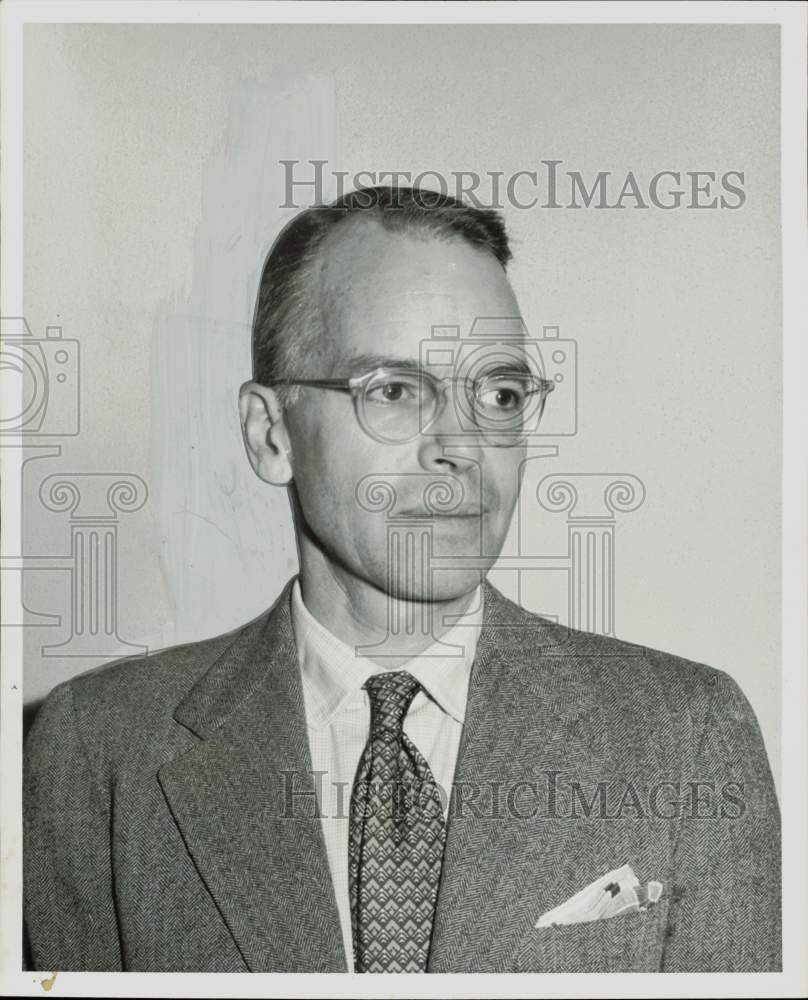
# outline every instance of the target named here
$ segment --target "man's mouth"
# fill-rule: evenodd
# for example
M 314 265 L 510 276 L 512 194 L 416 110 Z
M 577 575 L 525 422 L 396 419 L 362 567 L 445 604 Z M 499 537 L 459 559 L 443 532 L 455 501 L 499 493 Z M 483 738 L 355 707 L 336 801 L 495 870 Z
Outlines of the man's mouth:
M 463 507 L 458 509 L 445 511 L 435 510 L 426 510 L 422 508 L 411 509 L 398 512 L 398 516 L 406 517 L 430 519 L 478 519 L 484 515 L 486 511 L 478 507 L 473 508 Z

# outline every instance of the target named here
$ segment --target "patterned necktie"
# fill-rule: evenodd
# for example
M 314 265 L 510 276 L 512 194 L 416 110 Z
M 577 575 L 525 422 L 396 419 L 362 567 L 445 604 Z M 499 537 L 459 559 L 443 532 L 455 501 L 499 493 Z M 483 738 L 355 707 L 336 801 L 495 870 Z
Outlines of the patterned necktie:
M 356 972 L 425 972 L 428 955 L 445 839 L 445 825 L 441 800 L 428 763 L 403 731 L 403 720 L 421 684 L 405 671 L 374 675 L 364 684 L 371 701 L 371 732 L 358 766 L 351 798 L 349 846 L 349 880 L 355 967 Z

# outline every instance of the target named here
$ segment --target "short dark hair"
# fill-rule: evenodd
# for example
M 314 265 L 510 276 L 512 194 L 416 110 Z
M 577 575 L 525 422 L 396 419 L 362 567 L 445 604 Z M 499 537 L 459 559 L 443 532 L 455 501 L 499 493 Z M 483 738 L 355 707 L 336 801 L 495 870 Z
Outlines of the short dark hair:
M 415 232 L 441 239 L 461 239 L 472 246 L 491 252 L 504 270 L 512 257 L 504 222 L 497 211 L 469 206 L 454 197 L 427 189 L 393 186 L 358 188 L 327 205 L 307 208 L 292 219 L 276 238 L 265 261 L 259 286 L 252 331 L 253 378 L 259 382 L 305 375 L 305 360 L 310 354 L 310 345 L 322 328 L 322 318 L 309 284 L 318 253 L 327 236 L 349 219 L 363 216 L 378 222 L 387 231 L 403 233 Z M 278 393 L 283 402 L 289 402 L 296 393 L 282 390 Z

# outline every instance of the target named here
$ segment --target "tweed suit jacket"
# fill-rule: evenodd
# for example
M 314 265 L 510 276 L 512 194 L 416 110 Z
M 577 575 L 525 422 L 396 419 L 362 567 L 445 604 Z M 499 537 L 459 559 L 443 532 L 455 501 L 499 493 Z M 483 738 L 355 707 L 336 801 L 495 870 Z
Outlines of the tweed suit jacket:
M 718 670 L 602 636 L 575 632 L 523 611 L 486 583 L 483 626 L 471 675 L 466 719 L 456 769 L 428 970 L 434 972 L 761 971 L 781 968 L 779 811 L 756 718 L 734 681 Z M 24 875 L 25 921 L 34 969 L 161 971 L 345 971 L 339 920 L 315 799 L 287 586 L 268 613 L 229 635 L 106 666 L 54 689 L 39 713 L 26 745 Z M 642 883 L 654 879 L 665 886 L 660 902 L 646 910 L 589 922 L 535 929 L 536 919 L 606 872 L 629 863 Z

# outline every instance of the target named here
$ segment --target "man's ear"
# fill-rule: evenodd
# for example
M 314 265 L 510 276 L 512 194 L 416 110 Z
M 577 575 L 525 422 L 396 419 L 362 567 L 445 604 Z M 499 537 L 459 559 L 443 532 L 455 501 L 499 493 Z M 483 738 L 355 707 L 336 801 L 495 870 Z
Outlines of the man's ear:
M 293 478 L 290 445 L 282 407 L 274 389 L 249 381 L 242 385 L 239 396 L 239 409 L 243 438 L 248 457 L 255 472 L 262 480 L 275 485 L 287 485 Z

